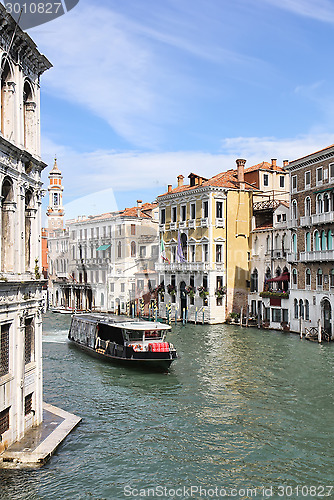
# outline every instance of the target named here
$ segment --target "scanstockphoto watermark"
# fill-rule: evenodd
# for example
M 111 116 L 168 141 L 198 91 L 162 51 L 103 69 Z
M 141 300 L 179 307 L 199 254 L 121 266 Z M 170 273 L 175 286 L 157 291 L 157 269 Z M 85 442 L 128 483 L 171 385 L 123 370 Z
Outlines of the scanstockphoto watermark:
M 0 0 L 0 2 L 5 8 L 8 13 L 16 20 L 20 27 L 24 30 L 46 23 L 59 17 L 64 15 L 75 7 L 79 2 L 79 0 Z
M 175 499 L 180 498 L 184 499 L 189 498 L 205 498 L 209 499 L 222 498 L 262 498 L 266 499 L 271 498 L 312 498 L 331 498 L 334 491 L 333 485 L 297 485 L 293 486 L 285 485 L 253 487 L 247 488 L 208 487 L 196 486 L 170 487 L 160 486 L 144 488 L 134 488 L 129 485 L 124 487 L 123 493 L 126 498 L 152 498 Z

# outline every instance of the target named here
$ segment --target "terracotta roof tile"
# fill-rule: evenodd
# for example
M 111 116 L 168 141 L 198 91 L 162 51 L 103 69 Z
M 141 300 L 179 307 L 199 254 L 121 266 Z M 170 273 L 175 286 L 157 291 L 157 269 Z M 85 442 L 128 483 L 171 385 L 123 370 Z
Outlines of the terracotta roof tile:
M 264 162 L 264 161 L 260 163 L 247 168 L 244 170 L 245 174 L 251 172 L 258 170 L 262 170 L 279 171 L 283 172 L 285 171 L 282 167 L 278 166 L 277 165 L 275 169 L 272 168 L 272 164 L 268 162 Z

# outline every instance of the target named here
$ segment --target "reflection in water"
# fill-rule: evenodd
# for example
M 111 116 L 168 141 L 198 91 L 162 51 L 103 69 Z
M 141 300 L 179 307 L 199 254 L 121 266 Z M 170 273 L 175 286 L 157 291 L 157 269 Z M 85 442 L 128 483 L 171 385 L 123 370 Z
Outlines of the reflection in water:
M 296 335 L 227 326 L 175 326 L 170 336 L 180 355 L 168 375 L 143 373 L 99 362 L 65 343 L 70 318 L 49 313 L 44 321 L 44 400 L 82 416 L 82 423 L 68 438 L 45 468 L 35 471 L 0 471 L 1 489 L 0 498 L 31 499 L 124 499 L 123 487 L 127 485 L 142 488 L 159 485 L 171 487 L 193 485 L 235 487 L 259 487 L 265 485 L 330 484 L 334 425 L 332 417 L 333 390 L 331 376 L 334 367 L 333 354 L 334 345 L 320 346 L 300 340 Z

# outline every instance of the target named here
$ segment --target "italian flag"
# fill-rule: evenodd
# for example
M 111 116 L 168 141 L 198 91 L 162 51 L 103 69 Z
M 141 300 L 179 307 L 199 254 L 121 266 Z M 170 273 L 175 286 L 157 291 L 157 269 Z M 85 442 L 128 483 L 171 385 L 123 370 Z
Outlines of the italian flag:
M 160 253 L 163 262 L 167 262 L 170 263 L 170 262 L 166 256 L 164 241 L 163 242 L 163 237 L 161 237 L 161 242 L 160 246 L 161 254 Z

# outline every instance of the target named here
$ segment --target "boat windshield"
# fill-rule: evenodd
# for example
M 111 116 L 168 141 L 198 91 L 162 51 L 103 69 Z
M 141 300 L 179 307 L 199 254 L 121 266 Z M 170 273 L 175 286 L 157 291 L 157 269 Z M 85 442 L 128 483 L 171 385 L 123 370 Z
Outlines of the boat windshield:
M 149 330 L 150 331 L 145 331 L 145 340 L 160 339 L 162 338 L 165 332 L 163 330 L 159 330 L 155 331 Z
M 142 341 L 143 339 L 143 331 L 129 330 L 124 330 L 124 334 L 125 338 L 129 341 Z

